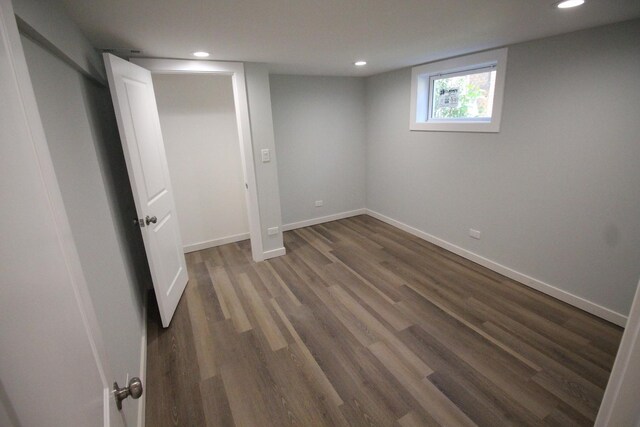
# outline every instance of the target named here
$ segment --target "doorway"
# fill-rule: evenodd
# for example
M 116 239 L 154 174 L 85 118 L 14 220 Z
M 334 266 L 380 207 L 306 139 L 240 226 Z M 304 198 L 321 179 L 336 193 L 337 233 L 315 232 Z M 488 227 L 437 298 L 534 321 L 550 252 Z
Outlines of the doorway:
M 177 217 L 185 253 L 201 250 L 250 238 L 245 190 L 232 80 L 232 76 L 205 74 L 156 74 L 152 78 L 169 171 L 174 194 Z
M 264 260 L 259 210 L 256 177 L 254 166 L 253 152 L 245 77 L 243 64 L 234 62 L 183 60 L 176 60 L 141 58 L 132 58 L 131 62 L 148 70 L 152 73 L 154 80 L 166 75 L 177 76 L 225 76 L 230 78 L 232 87 L 242 175 L 244 186 L 244 195 L 252 255 L 255 262 Z M 194 246 L 193 250 L 197 250 Z

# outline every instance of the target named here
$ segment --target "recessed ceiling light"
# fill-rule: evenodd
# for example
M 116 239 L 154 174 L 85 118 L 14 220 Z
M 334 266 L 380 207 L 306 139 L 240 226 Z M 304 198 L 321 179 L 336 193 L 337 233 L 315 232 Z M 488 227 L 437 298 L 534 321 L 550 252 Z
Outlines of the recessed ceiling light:
M 195 51 L 197 52 L 193 52 L 193 56 L 202 58 L 207 57 L 210 55 L 208 52 L 200 51 Z
M 585 3 L 585 0 L 565 0 L 556 4 L 557 7 L 563 9 L 567 8 L 571 8 L 579 6 Z
M 359 67 L 364 66 L 368 63 L 365 61 L 358 61 L 354 63 L 354 65 Z

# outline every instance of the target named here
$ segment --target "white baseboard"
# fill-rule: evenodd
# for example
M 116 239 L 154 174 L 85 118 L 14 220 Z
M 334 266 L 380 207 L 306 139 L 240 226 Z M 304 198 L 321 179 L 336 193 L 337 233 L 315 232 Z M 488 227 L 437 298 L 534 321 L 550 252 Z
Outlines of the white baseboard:
M 205 241 L 193 244 L 183 245 L 184 253 L 187 253 L 206 249 L 226 244 L 249 239 L 251 234 L 247 233 L 243 233 L 210 240 Z
M 263 252 L 263 260 L 267 260 L 268 259 L 277 257 L 282 256 L 286 254 L 286 250 L 285 247 L 280 247 L 282 248 L 279 248 Z
M 366 213 L 371 216 L 420 238 L 443 248 L 472 261 L 523 284 L 583 310 L 620 326 L 624 327 L 627 321 L 627 317 L 619 313 L 554 286 L 517 271 L 486 258 L 432 235 L 376 212 L 366 208 Z
M 343 212 L 322 217 L 315 218 L 303 221 L 293 223 L 285 224 L 282 227 L 283 231 L 287 231 L 319 224 L 346 218 L 359 215 L 366 214 L 368 209 L 363 208 L 350 211 Z
M 143 327 L 141 342 L 140 368 L 139 373 L 144 388 L 147 384 L 146 380 L 147 376 L 146 374 L 147 362 L 147 315 L 148 293 L 146 291 L 143 300 L 143 309 L 142 311 Z M 144 391 L 140 399 L 137 421 L 137 427 L 145 427 L 146 399 L 146 390 Z

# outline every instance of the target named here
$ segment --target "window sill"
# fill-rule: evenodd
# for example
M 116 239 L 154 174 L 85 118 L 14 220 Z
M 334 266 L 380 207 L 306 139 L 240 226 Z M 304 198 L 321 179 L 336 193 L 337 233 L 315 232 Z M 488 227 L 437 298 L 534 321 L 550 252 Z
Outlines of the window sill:
M 498 133 L 500 130 L 500 124 L 493 122 L 458 122 L 454 123 L 450 122 L 410 122 L 410 131 L 426 131 L 449 132 L 471 132 Z

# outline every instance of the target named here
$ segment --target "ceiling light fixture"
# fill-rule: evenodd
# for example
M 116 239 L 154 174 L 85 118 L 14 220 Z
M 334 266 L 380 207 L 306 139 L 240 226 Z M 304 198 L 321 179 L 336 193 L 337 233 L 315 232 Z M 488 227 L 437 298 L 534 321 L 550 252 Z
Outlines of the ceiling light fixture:
M 368 63 L 365 61 L 358 61 L 354 63 L 354 65 L 359 67 L 364 66 Z
M 585 0 L 565 0 L 556 4 L 556 7 L 562 9 L 571 8 L 579 6 L 585 3 Z
M 197 52 L 193 52 L 193 56 L 201 58 L 208 57 L 210 54 L 208 52 L 200 51 L 195 51 Z

